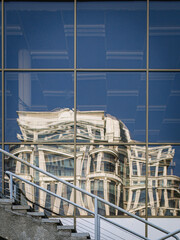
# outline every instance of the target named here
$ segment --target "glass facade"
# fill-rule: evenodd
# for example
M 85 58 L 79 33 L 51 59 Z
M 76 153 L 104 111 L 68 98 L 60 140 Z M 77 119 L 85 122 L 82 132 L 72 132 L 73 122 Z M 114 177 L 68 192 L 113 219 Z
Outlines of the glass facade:
M 1 49 L 1 94 L 1 146 L 15 155 L 41 168 L 113 203 L 133 213 L 145 217 L 180 216 L 180 125 L 179 97 L 180 93 L 180 58 L 179 54 L 180 6 L 180 1 L 148 1 L 82 1 L 30 2 L 2 1 L 2 25 L 1 32 L 2 36 Z M 8 169 L 36 183 L 69 199 L 74 199 L 74 192 L 68 188 L 50 180 L 23 165 L 2 156 L 2 173 Z M 41 205 L 45 207 L 54 205 L 55 200 L 59 211 L 64 214 L 73 215 L 74 209 L 68 205 L 45 194 L 28 188 L 25 183 L 23 188 L 33 203 L 36 197 Z M 75 202 L 91 209 L 95 206 L 91 199 L 79 194 Z M 119 216 L 123 214 L 101 204 L 98 210 L 104 215 L 110 216 L 114 215 Z M 79 211 L 76 215 L 84 215 L 83 211 Z

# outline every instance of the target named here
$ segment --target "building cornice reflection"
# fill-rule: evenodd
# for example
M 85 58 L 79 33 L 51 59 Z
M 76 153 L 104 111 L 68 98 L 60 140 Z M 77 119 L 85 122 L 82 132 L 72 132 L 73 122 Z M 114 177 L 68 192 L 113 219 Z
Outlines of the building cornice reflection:
M 131 145 L 127 146 L 118 144 L 134 142 L 130 136 L 130 132 L 123 122 L 110 115 L 105 115 L 104 111 L 77 111 L 77 141 L 81 141 L 85 140 L 92 144 L 88 145 L 77 145 L 76 152 L 76 181 L 78 186 L 107 200 L 131 212 L 141 216 L 145 216 L 145 204 L 146 188 L 145 184 L 146 178 L 146 146 Z M 74 145 L 48 145 L 48 142 L 55 141 L 74 141 L 74 111 L 70 109 L 61 109 L 54 112 L 18 112 L 18 123 L 22 134 L 17 136 L 21 141 L 21 146 L 10 146 L 11 152 L 19 157 L 24 159 L 29 162 L 38 166 L 44 170 L 71 182 L 73 182 L 74 176 Z M 148 148 L 148 214 L 151 216 L 179 216 L 180 194 L 179 188 L 180 180 L 178 176 L 173 175 L 174 164 L 173 159 L 175 151 L 170 144 L 166 146 L 157 146 Z M 56 182 L 37 174 L 20 163 L 16 163 L 11 159 L 6 159 L 6 169 L 13 169 L 15 173 L 40 184 L 41 186 L 58 191 L 59 184 Z M 76 202 L 91 209 L 95 207 L 92 200 L 79 196 Z M 118 212 L 103 205 L 99 207 L 99 211 L 105 215 L 118 215 Z M 39 204 L 43 207 L 46 205 L 47 197 L 45 193 L 38 192 Z M 65 215 L 73 215 L 73 207 L 61 206 L 59 201 L 59 206 Z M 25 184 L 24 190 L 29 193 L 29 197 L 32 201 L 37 197 L 33 191 Z M 73 197 L 73 193 L 63 187 L 61 191 L 70 199 Z M 27 146 L 22 143 L 27 141 L 37 142 L 36 146 L 33 143 Z M 55 209 L 52 201 L 51 205 L 52 211 L 57 211 L 57 203 Z M 103 145 L 103 141 L 110 144 L 108 146 Z M 99 146 L 92 143 L 99 142 Z M 84 214 L 80 209 L 79 214 Z M 113 144 L 117 141 L 117 145 Z M 46 141 L 46 144 L 41 143 Z

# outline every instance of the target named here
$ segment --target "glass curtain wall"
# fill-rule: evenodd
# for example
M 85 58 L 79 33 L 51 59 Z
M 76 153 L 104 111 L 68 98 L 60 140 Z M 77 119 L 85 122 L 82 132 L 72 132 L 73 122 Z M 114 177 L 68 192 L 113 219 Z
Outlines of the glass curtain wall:
M 2 94 L 1 103 L 1 142 L 2 148 L 56 175 L 133 213 L 146 218 L 150 217 L 167 216 L 178 217 L 180 213 L 180 107 L 180 58 L 179 54 L 180 28 L 180 1 L 78 1 L 58 1 L 52 2 L 44 1 L 1 1 L 1 90 Z M 4 169 L 10 169 L 29 178 L 31 173 L 24 166 L 18 165 L 13 161 L 2 156 L 2 181 L 4 177 Z M 63 195 L 91 209 L 94 207 L 92 200 L 77 196 L 67 188 L 63 188 Z M 36 182 L 58 193 L 58 185 L 47 180 L 43 181 L 39 175 L 33 175 Z M 109 216 L 122 214 L 99 204 L 99 211 L 103 214 Z M 73 215 L 73 209 L 58 202 L 64 214 Z M 80 211 L 76 215 L 84 215 Z M 47 201 L 49 196 L 43 196 Z

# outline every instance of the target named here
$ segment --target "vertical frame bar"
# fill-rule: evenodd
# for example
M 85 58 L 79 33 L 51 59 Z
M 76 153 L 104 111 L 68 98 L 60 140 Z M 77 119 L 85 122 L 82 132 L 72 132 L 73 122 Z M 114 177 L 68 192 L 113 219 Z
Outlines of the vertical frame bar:
M 146 49 L 147 53 L 146 54 L 146 175 L 145 186 L 146 190 L 145 207 L 145 218 L 147 221 L 148 217 L 148 139 L 149 121 L 149 0 L 147 0 L 147 42 Z M 145 224 L 145 237 L 148 237 L 148 226 L 149 225 Z
M 76 124 L 77 118 L 76 113 L 77 115 L 77 69 L 76 71 L 77 65 L 77 61 L 76 63 L 77 57 L 76 58 L 77 50 L 76 52 L 77 43 L 76 45 L 77 37 L 77 15 L 76 17 L 77 11 L 77 2 L 78 1 L 74 0 L 74 184 L 76 187 L 76 149 L 76 135 L 77 129 Z M 76 207 L 74 207 L 74 227 L 76 230 Z M 76 191 L 74 188 L 74 203 L 76 203 Z
M 2 45 L 1 43 L 2 53 L 2 57 L 1 55 L 2 63 L 2 73 L 1 71 L 2 77 L 2 149 L 4 149 L 4 134 L 5 130 L 4 123 L 5 110 L 3 109 L 5 109 L 4 105 L 5 107 L 4 98 L 4 0 L 2 0 L 1 5 L 1 13 L 2 11 L 1 18 L 1 37 Z M 3 153 L 2 155 L 2 193 L 4 193 L 4 174 L 5 168 L 4 170 L 5 166 L 4 161 L 5 157 Z

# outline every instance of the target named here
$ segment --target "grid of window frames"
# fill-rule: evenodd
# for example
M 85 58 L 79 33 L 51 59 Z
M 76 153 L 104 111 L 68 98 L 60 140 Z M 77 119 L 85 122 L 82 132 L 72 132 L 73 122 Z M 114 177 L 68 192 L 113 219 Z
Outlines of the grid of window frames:
M 112 177 L 107 182 L 104 177 L 91 179 L 88 190 L 102 197 L 108 192 L 107 200 L 117 204 L 129 210 L 134 208 L 139 209 L 133 213 L 143 216 L 179 216 L 179 194 L 180 158 L 180 92 L 180 1 L 146 1 L 71 1 L 65 2 L 59 1 L 53 2 L 1 1 L 1 79 L 2 105 L 1 144 L 3 149 L 14 152 L 17 148 L 37 146 L 42 143 L 46 151 L 44 157 L 47 170 L 59 176 L 71 176 L 71 182 L 77 184 L 78 171 L 77 160 L 81 152 L 89 153 L 89 157 L 82 168 L 81 177 L 85 176 L 86 165 L 90 158 L 89 169 L 90 175 L 99 171 L 117 174 L 121 183 L 126 179 L 126 186 L 123 190 Z M 98 114 L 97 119 L 120 119 L 129 132 L 131 139 L 126 141 L 114 139 L 107 141 L 101 139 L 102 133 L 97 127 L 93 128 L 80 125 L 83 112 L 92 116 Z M 69 120 L 67 129 L 58 128 L 57 134 L 39 134 L 37 139 L 32 129 L 37 129 L 39 125 L 43 125 L 50 116 L 57 120 L 58 113 L 63 115 L 62 109 L 66 109 Z M 53 147 L 69 153 L 69 158 L 49 154 L 48 148 Z M 106 212 L 103 205 L 100 211 L 106 215 L 114 215 L 113 208 Z M 88 135 L 90 131 L 93 137 L 93 141 L 79 135 Z M 5 166 L 5 159 L 2 155 L 2 179 Z M 28 114 L 29 119 L 26 128 L 22 124 Z M 86 182 L 81 180 L 81 187 L 87 189 Z M 103 145 L 104 152 L 96 150 Z M 32 119 L 36 119 L 35 125 L 31 126 Z M 64 136 L 63 140 L 59 141 L 59 135 Z M 28 124 L 33 128 L 27 132 Z M 131 153 L 131 157 L 128 161 L 127 155 Z M 97 165 L 100 158 L 101 165 Z M 172 177 L 165 178 L 166 174 Z M 165 199 L 166 194 L 169 198 Z

